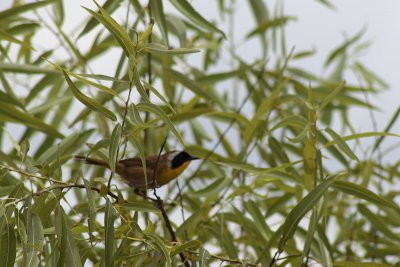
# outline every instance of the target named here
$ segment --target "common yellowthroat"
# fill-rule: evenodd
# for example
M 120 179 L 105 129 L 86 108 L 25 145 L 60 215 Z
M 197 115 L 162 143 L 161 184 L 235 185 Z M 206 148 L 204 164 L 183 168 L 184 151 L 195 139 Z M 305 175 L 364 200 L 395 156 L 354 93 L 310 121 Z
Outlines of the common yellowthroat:
M 145 158 L 146 164 L 146 168 L 144 169 L 140 158 L 128 158 L 118 161 L 115 169 L 117 173 L 127 181 L 130 186 L 139 189 L 151 189 L 162 186 L 173 180 L 185 170 L 191 161 L 199 158 L 191 156 L 191 155 L 184 151 L 171 151 L 160 156 L 157 163 L 158 154 L 157 156 L 149 156 Z M 108 162 L 98 159 L 81 156 L 75 156 L 75 159 L 82 161 L 85 163 L 90 164 L 104 166 L 109 168 Z M 146 181 L 144 171 L 146 171 L 147 177 L 147 188 L 146 185 Z M 155 182 L 153 178 L 153 177 L 155 177 Z M 155 174 L 153 174 L 155 169 Z

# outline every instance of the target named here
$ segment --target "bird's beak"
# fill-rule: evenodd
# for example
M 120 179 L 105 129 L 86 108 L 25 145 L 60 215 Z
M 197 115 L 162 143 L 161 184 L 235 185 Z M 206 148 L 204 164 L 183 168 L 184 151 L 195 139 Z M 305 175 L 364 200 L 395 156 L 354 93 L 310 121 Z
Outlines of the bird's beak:
M 191 156 L 191 160 L 196 160 L 201 158 Z

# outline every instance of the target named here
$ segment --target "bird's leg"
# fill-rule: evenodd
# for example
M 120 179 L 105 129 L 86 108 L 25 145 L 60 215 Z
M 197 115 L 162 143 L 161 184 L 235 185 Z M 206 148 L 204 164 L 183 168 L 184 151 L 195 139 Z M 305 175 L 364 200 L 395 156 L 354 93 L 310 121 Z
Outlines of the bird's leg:
M 134 191 L 134 193 L 138 195 L 144 197 L 142 198 L 148 199 L 154 202 L 157 202 L 157 199 L 152 198 L 147 195 L 145 190 L 142 190 L 138 188 L 135 188 Z

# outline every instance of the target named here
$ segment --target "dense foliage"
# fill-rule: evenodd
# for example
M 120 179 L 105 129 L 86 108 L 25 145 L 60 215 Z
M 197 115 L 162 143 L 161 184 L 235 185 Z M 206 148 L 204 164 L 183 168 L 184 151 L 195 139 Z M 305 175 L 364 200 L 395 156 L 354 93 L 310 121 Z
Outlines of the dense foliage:
M 400 113 L 395 113 L 385 129 L 374 129 L 368 132 L 357 132 L 348 113 L 353 107 L 362 108 L 374 121 L 373 107 L 366 97 L 377 93 L 387 86 L 355 56 L 366 47 L 362 41 L 363 32 L 345 40 L 327 56 L 326 66 L 330 74 L 322 78 L 301 67 L 303 59 L 315 56 L 314 51 L 299 51 L 286 45 L 285 27 L 296 19 L 283 13 L 279 0 L 274 8 L 259 0 L 244 1 L 256 24 L 252 31 L 238 37 L 234 27 L 240 27 L 236 1 L 215 1 L 211 7 L 218 9 L 220 19 L 210 22 L 207 14 L 199 14 L 188 0 L 114 1 L 85 4 L 86 17 L 78 21 L 63 9 L 68 5 L 79 5 L 78 1 L 45 0 L 29 2 L 17 1 L 8 9 L 0 11 L 0 174 L 0 256 L 3 266 L 240 266 L 393 266 L 400 263 L 400 238 L 397 232 L 400 226 L 400 209 L 398 205 L 398 163 L 385 163 L 381 157 L 384 141 L 399 137 L 388 132 Z M 202 159 L 199 164 L 194 163 L 176 180 L 157 190 L 149 190 L 146 197 L 137 195 L 116 175 L 102 167 L 83 165 L 73 160 L 74 155 L 88 155 L 106 160 L 112 166 L 120 158 L 148 156 L 175 149 L 183 149 Z M 357 75 L 359 84 L 344 82 L 349 71 Z M 252 51 L 254 58 L 246 58 L 239 50 Z M 319 1 L 329 7 L 328 1 Z

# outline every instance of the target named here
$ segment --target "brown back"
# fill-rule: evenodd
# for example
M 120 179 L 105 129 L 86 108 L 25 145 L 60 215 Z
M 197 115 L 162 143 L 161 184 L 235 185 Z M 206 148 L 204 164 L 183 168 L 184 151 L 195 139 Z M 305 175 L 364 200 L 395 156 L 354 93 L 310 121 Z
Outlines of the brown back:
M 146 181 L 144 173 L 144 169 L 140 158 L 128 158 L 119 161 L 116 167 L 116 172 L 128 182 L 131 187 L 142 189 L 146 189 Z M 161 174 L 161 169 L 166 167 L 167 161 L 165 157 L 160 157 L 157 165 L 157 169 L 155 175 L 154 172 L 155 164 L 158 156 L 151 156 L 146 158 L 146 166 L 147 184 L 147 188 L 150 189 L 161 185 L 154 182 L 153 176 L 156 177 Z

